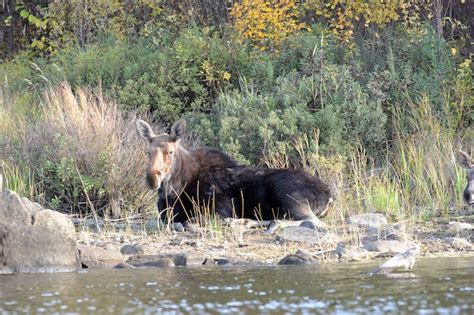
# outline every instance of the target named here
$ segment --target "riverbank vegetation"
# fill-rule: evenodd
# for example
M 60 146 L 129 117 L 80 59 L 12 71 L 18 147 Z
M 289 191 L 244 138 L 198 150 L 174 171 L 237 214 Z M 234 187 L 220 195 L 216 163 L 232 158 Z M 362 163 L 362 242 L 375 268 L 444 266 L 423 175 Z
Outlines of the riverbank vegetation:
M 395 1 L 383 4 L 379 1 L 355 1 L 351 4 L 339 1 L 245 1 L 73 1 L 25 1 L 4 3 L 2 14 L 2 50 L 0 110 L 0 157 L 4 186 L 49 207 L 66 213 L 121 218 L 156 217 L 155 196 L 144 186 L 145 149 L 135 130 L 134 117 L 145 118 L 163 130 L 181 116 L 186 118 L 191 134 L 187 141 L 221 148 L 245 164 L 278 167 L 293 167 L 319 173 L 331 186 L 337 198 L 329 217 L 335 223 L 348 214 L 363 212 L 382 212 L 393 220 L 428 220 L 435 216 L 449 216 L 463 213 L 462 192 L 465 182 L 463 170 L 455 163 L 455 150 L 472 151 L 474 144 L 474 102 L 472 34 L 474 29 L 469 14 L 474 8 L 469 1 Z

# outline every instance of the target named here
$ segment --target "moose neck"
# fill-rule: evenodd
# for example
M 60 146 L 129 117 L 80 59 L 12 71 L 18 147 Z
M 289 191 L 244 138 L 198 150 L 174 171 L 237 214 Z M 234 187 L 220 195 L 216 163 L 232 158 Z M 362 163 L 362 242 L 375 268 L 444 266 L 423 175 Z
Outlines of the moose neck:
M 197 174 L 198 168 L 198 164 L 196 159 L 193 155 L 192 152 L 181 146 L 178 146 L 175 151 L 175 157 L 173 163 L 172 169 L 169 176 L 163 180 L 162 187 L 166 195 L 174 195 L 179 194 L 183 191 L 187 184 L 191 183 L 195 178 Z

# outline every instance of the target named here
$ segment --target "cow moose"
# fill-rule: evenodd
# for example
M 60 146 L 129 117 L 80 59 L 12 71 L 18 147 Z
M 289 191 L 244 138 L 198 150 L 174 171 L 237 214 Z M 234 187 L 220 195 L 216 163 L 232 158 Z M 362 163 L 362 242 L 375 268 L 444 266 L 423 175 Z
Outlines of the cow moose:
M 457 161 L 466 171 L 467 184 L 464 190 L 463 194 L 463 198 L 465 202 L 469 205 L 474 205 L 474 165 L 469 155 L 465 151 L 457 150 Z
M 330 189 L 320 178 L 298 170 L 288 169 L 259 168 L 241 165 L 230 156 L 219 149 L 204 147 L 190 149 L 181 144 L 181 140 L 186 130 L 186 121 L 182 119 L 173 124 L 169 133 L 156 135 L 148 123 L 138 119 L 136 123 L 138 133 L 147 142 L 149 162 L 146 171 L 146 181 L 150 189 L 158 189 L 159 198 L 157 206 L 162 219 L 166 221 L 166 210 L 171 210 L 173 222 L 184 222 L 195 215 L 196 207 L 210 205 L 221 218 L 233 217 L 269 220 L 284 218 L 294 220 L 303 220 L 325 215 L 331 196 Z

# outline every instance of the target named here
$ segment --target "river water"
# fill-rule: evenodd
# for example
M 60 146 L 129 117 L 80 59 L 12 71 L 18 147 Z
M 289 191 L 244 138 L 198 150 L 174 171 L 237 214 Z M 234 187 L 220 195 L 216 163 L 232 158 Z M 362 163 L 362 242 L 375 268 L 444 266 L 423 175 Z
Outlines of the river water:
M 375 267 L 374 263 L 347 263 L 324 265 L 257 267 L 191 267 L 160 269 L 93 270 L 76 273 L 13 275 L 0 276 L 0 314 L 44 313 L 77 314 L 175 314 L 184 313 L 207 314 L 275 314 L 296 313 L 300 314 L 327 313 L 349 314 L 358 313 L 380 314 L 384 313 L 411 314 L 474 314 L 474 258 L 419 259 L 413 271 L 396 273 L 388 276 L 368 276 L 368 271 Z

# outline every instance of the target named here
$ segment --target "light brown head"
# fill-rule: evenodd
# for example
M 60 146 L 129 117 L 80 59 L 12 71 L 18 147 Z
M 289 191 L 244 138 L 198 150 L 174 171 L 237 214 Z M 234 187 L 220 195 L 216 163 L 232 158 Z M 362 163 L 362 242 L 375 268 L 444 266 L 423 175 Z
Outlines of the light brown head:
M 146 181 L 150 189 L 160 188 L 163 182 L 169 180 L 172 176 L 175 170 L 178 159 L 183 150 L 179 145 L 179 141 L 183 136 L 186 130 L 186 123 L 184 119 L 178 120 L 172 127 L 169 134 L 166 133 L 158 135 L 155 134 L 149 124 L 142 120 L 138 119 L 136 122 L 137 130 L 139 134 L 148 144 L 148 150 L 149 164 L 146 171 Z
M 457 161 L 466 171 L 467 184 L 465 188 L 463 193 L 463 197 L 465 201 L 468 205 L 474 205 L 474 165 L 469 155 L 465 152 L 458 150 L 457 153 Z

